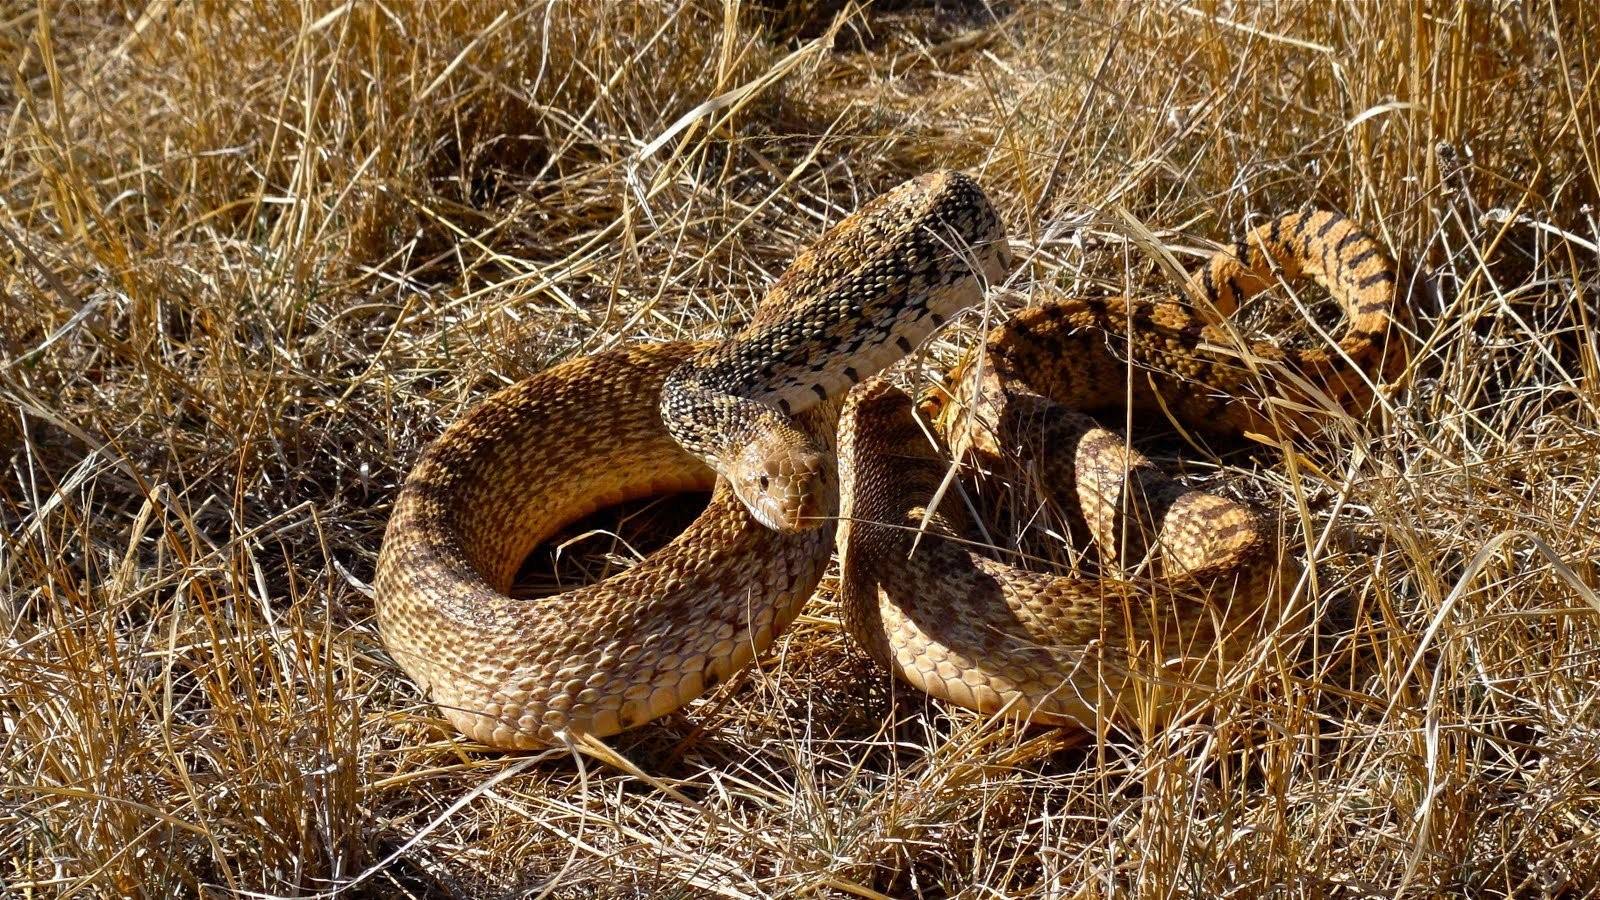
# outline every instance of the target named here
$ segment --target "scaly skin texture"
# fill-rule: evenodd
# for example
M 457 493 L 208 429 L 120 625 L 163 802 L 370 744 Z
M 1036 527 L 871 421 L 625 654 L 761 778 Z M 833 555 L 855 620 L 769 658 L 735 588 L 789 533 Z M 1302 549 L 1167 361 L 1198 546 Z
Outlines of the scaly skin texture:
M 1280 384 L 1303 405 L 1340 408 L 1364 398 L 1363 370 L 1378 368 L 1386 357 L 1396 281 L 1393 262 L 1354 225 L 1337 214 L 1319 211 L 1280 218 L 1214 258 L 1189 284 L 1202 302 L 1071 299 L 1025 309 L 989 335 L 982 355 L 961 364 L 948 380 L 959 392 L 935 391 L 921 406 L 922 424 L 908 396 L 880 381 L 849 396 L 840 421 L 842 603 L 846 627 L 876 660 L 927 693 L 982 712 L 1087 728 L 1105 717 L 1146 731 L 1161 728 L 1222 687 L 1231 665 L 1269 636 L 1296 628 L 1303 617 L 1283 605 L 1283 589 L 1297 569 L 1279 550 L 1272 522 L 1246 505 L 1180 486 L 1127 446 L 1125 438 L 1078 411 L 1122 407 L 1130 393 L 1137 413 L 1174 415 L 1184 427 L 1213 434 L 1270 429 L 1274 417 L 1249 397 L 1255 375 L 1238 360 L 1248 355 Z M 985 468 L 1032 473 L 1055 502 L 1079 515 L 1101 552 L 1102 577 L 1058 576 L 1020 570 L 976 552 L 953 495 L 930 517 L 927 509 L 954 455 Z M 1214 319 L 1275 282 L 1274 267 L 1286 277 L 1310 276 L 1322 283 L 1348 314 L 1338 350 L 1287 351 L 1263 342 L 1229 354 L 1236 341 Z M 1277 421 L 1314 426 L 1316 415 L 1277 413 Z M 1137 577 L 1118 573 L 1144 560 Z
M 1112 569 L 1136 563 L 1149 551 L 1149 569 L 1137 575 L 1056 576 L 1005 565 L 975 550 L 976 533 L 951 511 L 961 505 L 954 495 L 930 518 L 926 509 L 949 465 L 944 445 L 929 446 L 930 423 L 918 424 L 910 397 L 880 381 L 850 394 L 841 421 L 841 600 L 846 628 L 873 658 L 924 692 L 972 709 L 1046 723 L 1092 728 L 1099 715 L 1158 729 L 1274 627 L 1287 624 L 1280 601 L 1284 572 L 1274 532 L 1254 509 L 1171 481 L 1118 435 L 1059 405 L 1045 403 L 1023 415 L 1007 416 L 1001 432 L 1031 471 L 1042 472 L 1052 495 L 1081 514 Z
M 375 584 L 379 627 L 390 652 L 463 734 L 494 747 L 527 748 L 556 743 L 562 730 L 608 735 L 676 709 L 745 664 L 793 619 L 821 576 L 833 538 L 827 529 L 783 535 L 754 522 L 725 484 L 717 484 L 705 513 L 668 545 L 616 577 L 550 597 L 522 601 L 506 595 L 518 566 L 532 548 L 565 525 L 600 508 L 656 493 L 712 489 L 715 475 L 671 440 L 661 425 L 655 401 L 667 373 L 707 344 L 671 343 L 604 353 L 563 364 L 490 396 L 457 422 L 425 453 L 406 482 L 386 535 Z
M 910 352 L 950 315 L 978 301 L 987 282 L 1000 279 L 1013 265 L 997 213 L 976 183 L 960 173 L 940 172 L 909 181 L 874 199 L 798 257 L 765 298 L 748 326 L 728 341 L 715 345 L 672 373 L 661 395 L 662 417 L 674 439 L 728 480 L 760 521 L 781 531 L 817 527 L 833 517 L 833 460 L 790 419 L 842 395 L 849 388 Z
M 1249 431 L 1273 435 L 1281 429 L 1314 431 L 1325 415 L 1369 401 L 1369 378 L 1382 373 L 1398 354 L 1393 324 L 1397 284 L 1394 260 L 1353 222 L 1338 213 L 1316 210 L 1284 216 L 1252 231 L 1229 250 L 1218 253 L 1188 281 L 1189 293 L 1200 300 L 1073 297 L 1025 308 L 988 336 L 982 365 L 965 362 L 946 381 L 972 397 L 1005 383 L 1022 384 L 1066 406 L 1085 412 L 1132 407 L 1134 413 L 1162 417 L 1170 414 L 1186 427 L 1211 434 L 1234 435 Z M 1266 342 L 1241 342 L 1218 317 L 1232 314 L 1244 300 L 1277 283 L 1278 274 L 1286 280 L 1308 277 L 1322 285 L 1345 313 L 1345 325 L 1336 347 L 1285 349 Z M 951 417 L 969 412 L 956 403 L 938 414 L 952 430 L 959 430 Z M 1258 400 L 1265 381 L 1279 400 L 1270 409 Z M 950 395 L 939 393 L 927 400 L 934 407 L 944 406 Z M 986 379 L 987 387 L 971 383 L 973 378 Z
M 901 186 L 835 226 L 776 283 L 749 327 L 725 343 L 664 344 L 605 353 L 564 363 L 491 396 L 446 430 L 419 460 L 401 493 L 384 539 L 375 584 L 379 629 L 391 653 L 464 735 L 496 747 L 525 748 L 556 744 L 581 734 L 604 737 L 677 709 L 763 651 L 797 614 L 828 564 L 834 529 L 816 526 L 837 507 L 832 443 L 842 391 L 903 355 L 957 308 L 976 301 L 986 280 L 1000 278 L 1011 263 L 998 217 L 974 182 L 957 173 L 936 173 Z M 639 564 L 612 579 L 539 600 L 513 600 L 505 592 L 530 549 L 567 524 L 601 507 L 662 492 L 708 489 L 716 484 L 708 508 L 685 532 Z M 764 527 L 751 510 L 783 531 Z
M 972 389 L 929 405 L 960 452 L 1020 457 L 1046 473 L 1058 499 L 1078 508 L 1100 545 L 1105 576 L 1090 581 L 1021 571 L 968 551 L 960 518 L 935 515 L 922 542 L 910 540 L 944 465 L 944 448 L 930 445 L 907 397 L 875 380 L 840 396 L 912 347 L 1011 264 L 996 215 L 971 180 L 943 172 L 898 189 L 834 228 L 778 281 L 747 329 L 723 344 L 671 343 L 605 353 L 565 363 L 488 398 L 448 429 L 423 456 L 404 487 L 386 536 L 375 583 L 380 630 L 390 651 L 465 735 L 494 746 L 524 748 L 613 733 L 674 710 L 760 653 L 797 614 L 825 568 L 835 530 L 806 522 L 839 506 L 846 624 L 872 655 L 918 686 L 960 704 L 1080 725 L 1101 714 L 1161 719 L 1177 695 L 1205 684 L 1267 628 L 1287 622 L 1276 598 L 1283 574 L 1271 529 L 1254 509 L 1175 485 L 1113 434 L 1067 407 L 1104 408 L 1125 396 L 1126 355 L 1158 370 L 1134 401 L 1236 429 L 1266 422 L 1258 406 L 1218 395 L 1244 385 L 1220 322 L 1182 302 L 1067 301 L 1024 312 L 989 337 L 985 365 L 967 365 L 951 379 Z M 1222 314 L 1269 280 L 1268 263 L 1324 279 L 1352 317 L 1340 355 L 1251 347 L 1257 359 L 1301 371 L 1300 383 L 1342 399 L 1356 392 L 1356 369 L 1381 361 L 1394 283 L 1392 264 L 1347 222 L 1314 212 L 1252 233 L 1254 244 L 1218 258 L 1195 285 Z M 505 596 L 519 563 L 535 545 L 586 513 L 636 497 L 716 486 L 708 508 L 681 536 L 622 575 L 552 597 L 522 602 Z M 835 434 L 842 441 L 837 498 L 832 464 Z M 1148 556 L 1137 578 L 1115 571 Z M 1157 691 L 1125 691 L 1132 679 Z M 751 507 L 782 530 L 762 526 Z

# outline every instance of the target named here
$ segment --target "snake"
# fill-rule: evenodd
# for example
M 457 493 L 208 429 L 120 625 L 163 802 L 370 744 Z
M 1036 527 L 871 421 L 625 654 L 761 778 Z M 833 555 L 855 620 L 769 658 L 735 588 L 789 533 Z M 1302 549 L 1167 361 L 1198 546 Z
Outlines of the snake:
M 999 213 L 973 177 L 939 170 L 893 187 L 829 229 L 774 282 L 744 327 L 724 340 L 670 341 L 613 348 L 562 362 L 480 400 L 425 448 L 403 485 L 385 532 L 373 584 L 379 633 L 391 655 L 463 736 L 494 748 L 531 749 L 614 735 L 684 707 L 763 653 L 812 597 L 839 544 L 843 625 L 868 654 L 913 685 L 962 706 L 1058 724 L 1087 723 L 1095 711 L 1084 685 L 1114 697 L 1138 646 L 1232 648 L 1270 615 L 1283 564 L 1263 517 L 1246 505 L 1182 487 L 1085 414 L 1125 395 L 1129 363 L 1152 368 L 1134 403 L 1241 427 L 1263 421 L 1258 405 L 1230 399 L 1244 376 L 1263 365 L 1298 370 L 1303 386 L 1354 395 L 1352 370 L 1373 364 L 1389 326 L 1378 304 L 1387 257 L 1350 220 L 1320 211 L 1275 221 L 1215 258 L 1190 286 L 1208 302 L 1072 301 L 1026 309 L 987 338 L 976 363 L 960 366 L 946 383 L 967 386 L 918 403 L 879 375 L 1006 277 L 1016 265 Z M 976 457 L 1001 447 L 1026 447 L 1114 561 L 1145 554 L 1151 578 L 1037 574 L 990 559 L 965 540 L 966 518 L 927 506 L 952 453 Z M 690 491 L 711 493 L 704 511 L 666 545 L 613 577 L 541 598 L 513 598 L 508 591 L 531 549 L 592 512 L 640 498 Z M 1227 315 L 1280 274 L 1321 280 L 1347 313 L 1347 335 L 1326 355 L 1261 346 L 1251 367 L 1225 357 Z M 1087 645 L 1123 650 L 1085 666 Z
M 1125 409 L 1139 419 L 1167 417 L 1208 436 L 1239 437 L 1254 431 L 1317 431 L 1320 417 L 1355 409 L 1372 396 L 1370 378 L 1391 366 L 1396 264 L 1358 225 L 1336 212 L 1314 210 L 1278 217 L 1214 256 L 1187 281 L 1188 298 L 1077 297 L 1029 306 L 985 336 L 981 353 L 968 357 L 918 403 L 880 378 L 850 395 L 841 419 L 841 605 L 846 630 L 879 664 L 931 695 L 980 712 L 1090 730 L 1100 721 L 1119 720 L 1156 731 L 1223 686 L 1232 665 L 1274 635 L 1293 632 L 1305 618 L 1285 594 L 1299 567 L 1279 549 L 1274 521 L 1252 505 L 1184 487 L 1089 413 Z M 1034 474 L 1044 494 L 1081 519 L 1109 572 L 1096 577 L 1046 574 L 996 560 L 978 550 L 977 534 L 960 503 L 929 509 L 954 458 L 1011 475 Z M 1226 318 L 1281 278 L 1318 282 L 1345 314 L 1345 330 L 1333 345 L 1301 349 L 1234 340 Z M 1251 402 L 1251 380 L 1263 369 L 1278 375 L 1276 403 Z
M 833 454 L 838 415 L 846 389 L 904 355 L 956 312 L 978 302 L 987 281 L 1000 278 L 1013 265 L 998 213 L 973 178 L 939 171 L 900 185 L 849 215 L 795 260 L 765 295 L 748 325 L 723 342 L 666 342 L 603 352 L 560 364 L 489 396 L 448 427 L 422 454 L 403 486 L 385 534 L 373 586 L 379 631 L 391 654 L 464 736 L 505 749 L 548 746 L 581 734 L 602 738 L 676 710 L 745 665 L 791 623 L 820 580 L 831 555 L 838 498 Z M 667 545 L 616 577 L 544 598 L 516 600 L 507 593 L 522 558 L 561 527 L 603 507 L 663 492 L 711 491 L 706 510 Z

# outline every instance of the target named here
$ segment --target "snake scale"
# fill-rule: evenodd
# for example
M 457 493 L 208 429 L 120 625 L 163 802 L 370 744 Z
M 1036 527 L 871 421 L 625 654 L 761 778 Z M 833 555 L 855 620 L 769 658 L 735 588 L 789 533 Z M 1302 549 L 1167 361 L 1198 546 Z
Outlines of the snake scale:
M 402 489 L 385 536 L 374 583 L 380 632 L 391 653 L 464 735 L 494 747 L 531 748 L 617 733 L 682 707 L 755 657 L 794 619 L 819 582 L 838 539 L 845 627 L 870 655 L 919 688 L 970 708 L 1083 726 L 1100 714 L 1133 715 L 1121 689 L 1154 658 L 1181 683 L 1202 683 L 1267 630 L 1289 621 L 1277 599 L 1285 568 L 1266 517 L 1244 504 L 1184 488 L 1083 413 L 1132 402 L 1137 413 L 1158 410 L 1202 430 L 1234 432 L 1360 399 L 1366 371 L 1382 362 L 1396 287 L 1393 261 L 1349 219 L 1322 211 L 1286 216 L 1255 230 L 1192 278 L 1188 291 L 1205 302 L 1079 299 L 1027 308 L 988 336 L 983 351 L 950 375 L 951 388 L 919 405 L 877 375 L 1007 274 L 1014 264 L 998 213 L 971 177 L 942 171 L 899 185 L 833 227 L 777 280 L 744 330 L 721 342 L 669 342 L 607 351 L 562 363 L 480 401 L 424 451 Z M 1018 462 L 1043 475 L 1047 493 L 1082 517 L 1105 562 L 1097 576 L 1034 574 L 973 551 L 966 521 L 948 501 L 928 511 L 952 453 L 985 469 Z M 708 508 L 669 544 L 616 576 L 545 598 L 516 600 L 506 594 L 523 558 L 564 526 L 599 509 L 648 495 L 710 490 Z M 1320 281 L 1347 314 L 1338 347 L 1295 351 L 1255 342 L 1241 355 L 1225 321 L 1243 299 L 1277 282 L 1277 274 Z M 1260 368 L 1291 374 L 1299 396 L 1282 411 L 1239 396 Z

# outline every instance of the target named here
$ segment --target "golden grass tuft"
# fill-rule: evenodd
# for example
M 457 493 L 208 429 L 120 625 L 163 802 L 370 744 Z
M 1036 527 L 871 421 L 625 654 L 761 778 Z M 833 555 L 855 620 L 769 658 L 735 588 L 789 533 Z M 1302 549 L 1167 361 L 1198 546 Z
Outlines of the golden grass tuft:
M 763 3 L 84 3 L 0 8 L 0 398 L 0 893 L 9 896 L 1008 896 L 1577 896 L 1600 890 L 1600 212 L 1600 14 L 1586 2 L 1236 3 L 828 2 L 778 9 Z M 1295 456 L 1234 453 L 1190 466 L 1287 513 L 1294 550 L 1312 565 L 1301 597 L 1324 615 L 1297 637 L 1300 661 L 1263 674 L 1200 723 L 1142 742 L 1112 728 L 1086 748 L 1062 749 L 1062 735 L 994 726 L 896 687 L 844 641 L 828 588 L 761 663 L 685 712 L 616 740 L 618 750 L 704 810 L 594 762 L 475 752 L 446 729 L 381 648 L 367 590 L 388 509 L 419 447 L 478 396 L 554 361 L 626 341 L 727 333 L 800 247 L 872 193 L 934 166 L 972 170 L 996 196 L 1027 265 L 984 317 L 1052 291 L 1172 290 L 1147 235 L 1188 264 L 1259 217 L 1315 202 L 1355 215 L 1412 265 L 1413 362 L 1372 415 Z

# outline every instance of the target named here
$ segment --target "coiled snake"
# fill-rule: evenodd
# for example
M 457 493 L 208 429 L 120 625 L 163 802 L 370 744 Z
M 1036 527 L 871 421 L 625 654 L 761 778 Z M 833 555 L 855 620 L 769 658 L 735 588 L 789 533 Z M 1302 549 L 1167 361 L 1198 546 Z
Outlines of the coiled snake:
M 1215 257 L 1189 287 L 1209 302 L 1077 300 L 1027 309 L 988 337 L 985 353 L 952 375 L 958 390 L 923 404 L 940 427 L 924 428 L 909 397 L 876 377 L 1013 266 L 998 214 L 972 179 L 945 171 L 904 183 L 838 224 L 783 273 L 746 328 L 725 342 L 673 342 L 609 351 L 563 363 L 488 397 L 447 429 L 422 456 L 404 485 L 384 539 L 375 584 L 379 631 L 392 654 L 464 735 L 495 747 L 526 748 L 613 734 L 679 708 L 755 657 L 793 620 L 820 580 L 838 532 L 845 626 L 872 656 L 921 689 L 969 707 L 1061 723 L 1089 724 L 1097 711 L 1122 716 L 1121 689 L 1149 658 L 1186 683 L 1201 683 L 1282 618 L 1280 554 L 1265 519 L 1245 505 L 1179 487 L 1082 412 L 1127 401 L 1212 431 L 1263 427 L 1269 411 L 1237 397 L 1250 374 L 1222 320 L 1244 298 L 1276 282 L 1272 269 L 1321 281 L 1347 313 L 1347 330 L 1336 351 L 1249 345 L 1251 364 L 1294 373 L 1303 400 L 1283 414 L 1356 397 L 1383 352 L 1395 286 L 1393 262 L 1348 219 L 1323 211 L 1283 217 Z M 1062 504 L 1077 507 L 1109 564 L 1100 577 L 1038 575 L 972 552 L 950 502 L 925 515 L 949 463 L 928 435 L 989 466 L 1020 454 Z M 506 594 L 519 565 L 532 549 L 578 517 L 633 498 L 689 490 L 711 490 L 707 509 L 669 544 L 617 576 L 550 597 L 521 601 Z M 1131 578 L 1110 571 L 1143 557 L 1148 571 Z

